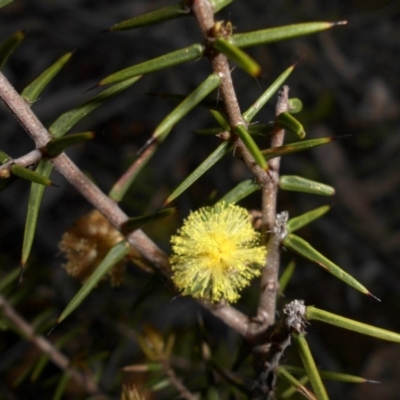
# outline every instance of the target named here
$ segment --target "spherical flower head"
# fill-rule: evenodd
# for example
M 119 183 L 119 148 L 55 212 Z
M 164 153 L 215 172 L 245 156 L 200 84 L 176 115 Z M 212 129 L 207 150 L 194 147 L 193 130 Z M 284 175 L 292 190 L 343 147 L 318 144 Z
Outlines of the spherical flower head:
M 75 221 L 74 225 L 65 232 L 59 245 L 59 248 L 64 254 L 67 259 L 67 263 L 63 265 L 68 274 L 83 282 L 88 279 L 114 245 L 124 239 L 122 235 L 98 210 L 94 210 Z M 108 274 L 112 286 L 118 286 L 122 281 L 128 259 L 126 256 L 112 268 Z
M 216 302 L 224 299 L 229 302 L 235 302 L 240 296 L 239 292 L 248 285 L 252 278 L 260 275 L 266 256 L 266 248 L 259 245 L 261 235 L 253 229 L 247 209 L 238 206 L 221 202 L 212 207 L 204 207 L 190 214 L 177 234 L 171 238 L 172 250 L 171 262 L 173 274 L 172 278 L 177 288 L 181 290 L 183 294 Z

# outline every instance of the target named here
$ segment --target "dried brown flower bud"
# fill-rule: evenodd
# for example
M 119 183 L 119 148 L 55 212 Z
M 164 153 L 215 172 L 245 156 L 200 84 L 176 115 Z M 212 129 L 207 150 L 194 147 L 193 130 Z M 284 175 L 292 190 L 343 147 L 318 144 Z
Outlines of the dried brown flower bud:
M 59 245 L 59 249 L 63 252 L 67 260 L 63 266 L 69 274 L 81 282 L 85 282 L 91 275 L 110 250 L 110 249 L 124 238 L 122 234 L 113 226 L 109 222 L 99 211 L 94 210 L 75 221 L 74 225 L 65 232 Z M 126 264 L 129 258 L 128 255 L 118 263 L 109 271 L 108 276 L 112 286 L 118 286 L 122 281 Z

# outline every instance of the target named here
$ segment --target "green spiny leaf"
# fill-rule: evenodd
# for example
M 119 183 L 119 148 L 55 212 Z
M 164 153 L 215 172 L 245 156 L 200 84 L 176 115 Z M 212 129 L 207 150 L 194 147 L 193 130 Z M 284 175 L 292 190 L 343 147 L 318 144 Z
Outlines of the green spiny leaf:
M 187 4 L 187 1 L 181 1 L 181 2 L 155 10 L 151 12 L 132 18 L 116 24 L 107 30 L 110 31 L 118 31 L 134 29 L 145 26 L 147 26 L 156 24 L 173 19 L 186 16 L 191 14 L 191 11 Z M 217 12 L 234 0 L 212 0 L 211 3 L 213 4 L 215 12 Z
M 49 131 L 54 137 L 58 138 L 62 136 L 72 128 L 77 123 L 83 118 L 108 100 L 112 98 L 126 89 L 139 80 L 141 76 L 138 76 L 115 85 L 98 94 L 82 105 L 74 108 L 64 113 L 50 126 Z
M 243 115 L 244 120 L 249 124 L 253 118 L 280 88 L 290 75 L 294 69 L 295 65 L 292 65 L 283 72 L 270 86 L 261 96 Z
M 177 123 L 190 111 L 202 101 L 205 97 L 219 86 L 221 79 L 218 74 L 212 74 L 192 92 L 170 113 L 165 117 L 157 127 L 147 144 L 149 144 L 154 141 L 163 141 L 173 127 Z
M 162 22 L 181 17 L 189 15 L 191 11 L 184 0 L 182 2 L 167 6 L 145 14 L 132 18 L 116 24 L 107 30 L 110 31 L 118 31 L 135 29 L 140 27 L 158 24 Z
M 179 64 L 199 58 L 203 55 L 204 49 L 202 45 L 198 44 L 195 44 L 190 46 L 144 62 L 124 69 L 112 74 L 101 80 L 97 86 L 101 86 L 113 83 L 117 83 L 136 76 L 145 74 Z
M 32 372 L 31 373 L 30 378 L 31 382 L 35 382 L 39 377 L 48 363 L 49 363 L 50 359 L 49 355 L 45 354 L 43 354 L 35 364 Z
M 306 316 L 307 320 L 317 320 L 323 322 L 366 335 L 393 342 L 400 343 L 400 334 L 370 325 L 363 323 L 350 319 L 322 310 L 312 306 L 308 306 L 306 309 Z
M 261 188 L 253 179 L 249 179 L 239 183 L 237 186 L 223 196 L 218 202 L 224 202 L 228 204 L 231 203 L 238 203 L 238 202 Z
M 322 379 L 332 380 L 344 382 L 349 383 L 363 383 L 370 382 L 372 381 L 362 377 L 353 375 L 323 370 L 319 370 L 320 375 Z M 303 368 L 287 365 L 282 366 L 288 371 L 294 374 L 298 375 L 302 375 L 306 372 Z
M 0 45 L 0 69 L 1 71 L 8 59 L 19 45 L 20 45 L 22 41 L 25 37 L 25 35 L 23 31 L 18 31 L 11 36 L 5 41 L 1 44 Z
M 12 2 L 14 0 L 0 0 L 0 8 L 1 8 Z
M 295 153 L 301 151 L 307 150 L 311 148 L 315 147 L 329 143 L 335 139 L 328 137 L 326 138 L 314 139 L 296 142 L 285 145 L 267 149 L 262 151 L 266 159 L 269 160 L 273 158 Z
M 102 278 L 106 274 L 110 271 L 112 267 L 125 257 L 130 251 L 130 245 L 126 241 L 122 241 L 113 246 L 112 248 L 107 254 L 103 260 L 77 293 L 69 303 L 64 310 L 58 319 L 58 323 L 60 323 L 76 309 L 91 292 L 99 282 Z
M 21 178 L 41 185 L 48 186 L 52 186 L 53 184 L 51 180 L 46 176 L 40 174 L 35 171 L 29 169 L 21 166 L 17 164 L 15 164 L 11 166 L 11 170 L 12 174 Z
M 287 370 L 285 366 L 277 366 L 276 373 L 278 377 L 284 380 L 291 385 L 290 389 L 295 389 L 290 391 L 287 391 L 279 396 L 280 399 L 286 399 L 290 397 L 295 394 L 294 391 L 301 393 L 305 397 L 310 400 L 317 400 L 313 393 L 312 393 L 303 385 L 309 381 L 309 378 L 307 377 L 304 379 L 300 380 L 295 377 Z
M 298 176 L 286 175 L 288 176 L 281 176 L 279 180 L 279 187 L 283 190 L 295 191 L 325 196 L 331 196 L 335 194 L 335 190 L 333 187 Z
M 303 365 L 310 380 L 311 385 L 318 400 L 329 400 L 329 398 L 320 376 L 314 360 L 306 340 L 304 334 L 292 333 L 292 338 L 298 349 L 302 360 Z
M 292 233 L 322 216 L 330 210 L 330 206 L 322 206 L 313 210 L 303 214 L 297 217 L 289 219 L 287 223 L 287 228 L 289 233 Z
M 372 295 L 365 287 L 354 278 L 343 270 L 338 266 L 324 256 L 315 249 L 307 242 L 303 239 L 293 234 L 288 234 L 283 241 L 284 246 L 292 250 L 306 258 L 316 263 L 325 269 L 333 275 L 344 282 L 350 286 L 363 293 L 368 295 Z
M 320 374 L 322 379 L 329 380 L 337 381 L 347 383 L 380 383 L 377 381 L 375 381 L 361 377 L 353 375 L 336 372 L 320 370 Z
M 283 295 L 288 284 L 293 275 L 294 271 L 295 271 L 296 263 L 292 260 L 285 269 L 282 274 L 279 280 L 279 295 Z
M 171 208 L 165 208 L 158 211 L 154 213 L 140 216 L 136 217 L 132 217 L 122 224 L 121 229 L 125 233 L 140 229 L 144 226 L 149 224 L 160 220 L 174 214 L 177 208 L 173 207 Z
M 231 43 L 239 47 L 245 47 L 263 44 L 270 43 L 302 36 L 319 32 L 333 27 L 338 25 L 342 25 L 348 23 L 344 21 L 334 23 L 330 22 L 315 22 L 295 24 L 272 28 L 249 32 L 247 33 L 234 34 L 230 39 Z
M 212 152 L 209 157 L 192 172 L 173 192 L 166 200 L 164 203 L 164 205 L 168 204 L 174 200 L 188 188 L 206 172 L 217 162 L 232 149 L 232 145 L 229 141 L 225 141 L 217 147 L 217 149 Z
M 230 126 L 228 122 L 225 118 L 221 112 L 214 110 L 210 110 L 210 112 L 215 119 L 219 124 L 225 131 L 230 131 Z
M 254 158 L 257 163 L 262 169 L 267 170 L 268 166 L 263 155 L 255 142 L 244 126 L 240 124 L 235 127 L 235 132 L 240 138 L 243 142 L 247 149 L 251 154 Z
M 0 150 L 0 164 L 3 164 L 10 160 L 10 158 L 4 151 Z
M 278 126 L 295 134 L 301 139 L 305 138 L 306 133 L 305 133 L 303 125 L 295 118 L 288 112 L 281 112 L 276 119 L 276 122 Z
M 221 127 L 216 127 L 212 128 L 206 128 L 200 129 L 195 131 L 196 134 L 203 135 L 214 135 L 212 136 L 218 135 L 224 132 L 227 132 Z
M 18 374 L 14 380 L 12 382 L 12 386 L 14 387 L 18 387 L 30 374 L 34 367 L 34 364 L 30 363 L 26 363 L 22 368 L 22 372 L 21 369 Z
M 22 91 L 21 96 L 23 98 L 30 104 L 36 101 L 42 92 L 51 81 L 64 66 L 68 62 L 72 55 L 71 51 L 60 58 Z
M 93 131 L 88 131 L 86 132 L 76 133 L 53 139 L 47 143 L 43 150 L 44 150 L 46 154 L 50 157 L 55 157 L 59 155 L 70 146 L 82 143 L 91 140 L 95 136 Z
M 55 391 L 52 398 L 54 400 L 60 400 L 63 398 L 65 391 L 66 393 L 67 386 L 71 378 L 70 374 L 66 370 L 62 375 L 61 379 L 58 380 L 58 383 Z
M 20 272 L 19 268 L 16 268 L 10 272 L 5 276 L 1 278 L 0 283 L 0 292 L 2 292 L 10 285 L 14 282 L 16 281 L 20 274 Z
M 46 186 L 35 183 L 32 183 L 28 203 L 27 219 L 26 217 L 24 234 L 22 250 L 22 257 L 21 262 L 22 266 L 25 266 L 31 251 L 33 241 L 37 223 L 38 215 L 45 187 Z M 50 161 L 42 159 L 39 163 L 35 171 L 42 176 L 49 177 L 52 170 L 52 165 Z
M 219 37 L 214 41 L 213 45 L 215 49 L 224 54 L 246 72 L 251 76 L 256 77 L 261 74 L 261 68 L 259 64 L 255 61 L 247 54 L 238 47 L 232 44 L 227 40 L 223 38 Z

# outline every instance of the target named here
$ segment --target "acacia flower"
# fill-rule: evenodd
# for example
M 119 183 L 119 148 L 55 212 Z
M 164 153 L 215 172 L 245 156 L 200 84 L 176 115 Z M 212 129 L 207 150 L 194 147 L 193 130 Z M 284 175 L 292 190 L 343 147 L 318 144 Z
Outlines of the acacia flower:
M 83 282 L 87 280 L 114 245 L 123 240 L 122 234 L 114 227 L 110 223 L 99 211 L 94 210 L 76 220 L 74 225 L 65 232 L 59 245 L 59 248 L 64 254 L 67 259 L 67 263 L 63 265 L 68 274 Z M 118 286 L 122 281 L 128 259 L 127 255 L 111 269 L 108 274 L 112 286 Z
M 253 229 L 247 209 L 235 205 L 222 202 L 212 207 L 204 207 L 190 214 L 177 234 L 171 238 L 172 250 L 171 262 L 173 274 L 172 278 L 177 288 L 181 290 L 183 294 L 216 302 L 224 299 L 230 302 L 238 301 L 240 290 L 247 286 L 252 278 L 260 275 L 261 269 L 265 263 L 266 251 L 265 247 L 259 245 L 261 235 Z

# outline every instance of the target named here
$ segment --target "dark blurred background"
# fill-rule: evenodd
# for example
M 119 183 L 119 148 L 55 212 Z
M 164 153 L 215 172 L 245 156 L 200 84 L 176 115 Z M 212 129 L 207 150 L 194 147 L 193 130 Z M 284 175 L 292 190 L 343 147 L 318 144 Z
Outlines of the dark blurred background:
M 278 208 L 295 216 L 324 204 L 333 206 L 329 214 L 301 231 L 301 236 L 368 287 L 382 302 L 361 295 L 310 263 L 297 258 L 297 269 L 283 300 L 302 299 L 311 305 L 374 325 L 400 332 L 400 159 L 400 2 L 376 0 L 330 1 L 268 1 L 248 0 L 234 2 L 219 14 L 219 18 L 232 21 L 236 33 L 292 23 L 320 20 L 347 20 L 348 24 L 313 36 L 247 49 L 262 66 L 263 74 L 257 81 L 236 68 L 233 77 L 242 110 L 247 109 L 278 75 L 292 63 L 300 61 L 288 81 L 292 96 L 302 99 L 305 108 L 297 117 L 305 126 L 308 138 L 335 136 L 337 140 L 328 145 L 308 152 L 285 157 L 282 164 L 283 173 L 300 175 L 332 185 L 338 192 L 332 199 L 281 191 Z M 0 37 L 2 41 L 18 30 L 26 30 L 26 38 L 2 71 L 20 91 L 65 52 L 74 51 L 72 59 L 32 107 L 47 127 L 62 113 L 88 99 L 94 92 L 82 94 L 104 77 L 126 67 L 202 40 L 194 19 L 189 17 L 134 31 L 107 33 L 100 32 L 118 22 L 172 3 L 168 1 L 18 0 L 0 11 Z M 164 331 L 184 332 L 193 328 L 197 313 L 201 313 L 213 330 L 229 336 L 223 326 L 189 300 L 174 299 L 165 283 L 131 267 L 123 287 L 111 290 L 104 284 L 53 335 L 60 335 L 78 327 L 86 334 L 64 351 L 72 357 L 86 349 L 83 359 L 102 351 L 107 355 L 101 384 L 105 392 L 117 393 L 121 378 L 115 379 L 121 367 L 134 362 L 139 353 L 132 339 L 120 325 L 125 323 L 132 332 L 148 320 Z M 94 141 L 71 149 L 68 153 L 81 168 L 95 180 L 102 190 L 107 191 L 134 159 L 137 150 L 175 104 L 147 94 L 156 92 L 189 93 L 211 72 L 207 60 L 199 60 L 145 76 L 129 90 L 85 118 L 73 131 L 96 130 Z M 91 207 L 56 172 L 52 178 L 60 187 L 46 189 L 31 260 L 22 285 L 15 287 L 12 295 L 23 294 L 27 297 L 17 307 L 29 321 L 50 306 L 57 317 L 79 287 L 61 268 L 63 259 L 56 248 L 63 232 Z M 309 327 L 311 345 L 321 368 L 366 376 L 383 384 L 358 387 L 337 385 L 330 386 L 333 399 L 399 399 L 400 386 L 400 346 L 315 323 Z M 122 202 L 123 209 L 131 216 L 156 210 L 170 193 L 219 143 L 216 138 L 196 135 L 195 130 L 216 125 L 206 109 L 192 112 L 178 124 Z M 214 201 L 242 180 L 251 176 L 240 162 L 228 156 L 176 201 L 180 213 L 167 223 L 150 226 L 147 233 L 168 252 L 168 239 L 190 210 Z M 27 182 L 18 181 L 0 195 L 0 272 L 4 275 L 19 263 L 29 189 Z M 11 399 L 25 398 L 33 390 L 46 391 L 43 381 L 23 384 L 17 390 L 9 387 L 36 351 L 6 331 L 0 349 L 1 390 Z M 14 158 L 32 150 L 32 142 L 4 108 L 0 106 L 0 148 Z M 257 282 L 245 294 L 239 307 L 253 314 L 257 295 Z M 266 124 L 274 118 L 272 101 L 256 118 Z M 255 195 L 242 202 L 245 207 L 259 209 L 259 198 Z M 292 255 L 283 250 L 284 264 L 292 260 Z M 53 372 L 50 367 L 46 377 L 50 379 Z M 287 142 L 296 140 L 288 134 Z

